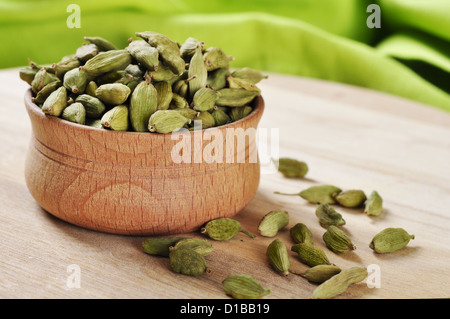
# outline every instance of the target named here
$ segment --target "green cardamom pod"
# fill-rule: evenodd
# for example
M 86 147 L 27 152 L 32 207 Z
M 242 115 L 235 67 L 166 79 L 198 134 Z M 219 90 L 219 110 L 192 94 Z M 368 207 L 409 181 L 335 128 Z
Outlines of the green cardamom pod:
M 252 238 L 256 236 L 242 229 L 240 222 L 236 220 L 229 218 L 218 218 L 208 222 L 201 228 L 200 232 L 205 235 L 214 240 L 219 241 L 224 241 L 229 240 L 236 236 L 240 232 L 241 232 Z
M 100 51 L 106 51 L 113 50 L 117 50 L 117 47 L 109 41 L 101 37 L 89 37 L 85 36 L 84 39 L 84 40 L 94 44 L 97 46 Z
M 258 281 L 251 276 L 244 274 L 230 274 L 222 283 L 224 292 L 228 295 L 236 299 L 259 299 L 271 293 L 271 289 L 264 289 Z
M 20 79 L 31 85 L 33 80 L 35 77 L 35 76 L 39 70 L 30 66 L 28 66 L 20 68 L 19 73 L 19 75 Z
M 93 97 L 97 97 L 96 96 L 95 92 L 98 87 L 97 83 L 94 81 L 89 81 L 86 87 L 85 92 L 87 94 Z
M 112 71 L 125 69 L 131 62 L 132 58 L 130 54 L 127 50 L 110 50 L 108 51 L 101 52 L 94 57 L 88 60 L 83 67 L 85 71 L 90 78 L 97 77 L 101 75 Z
M 183 239 L 183 237 L 159 237 L 155 238 L 147 238 L 142 242 L 142 246 L 145 253 L 152 255 L 156 255 L 165 257 L 169 257 L 170 247 L 174 246 L 177 242 Z
M 172 86 L 169 82 L 163 81 L 162 82 L 158 82 L 154 84 L 154 86 L 157 92 L 157 109 L 160 110 L 165 110 L 169 109 L 170 105 L 171 102 L 173 97 Z
M 157 49 L 153 47 L 147 42 L 144 40 L 132 40 L 129 44 L 126 49 L 131 55 L 139 64 L 145 68 L 150 71 L 156 70 L 159 65 L 159 54 Z
M 327 228 L 332 225 L 337 226 L 345 225 L 346 223 L 344 219 L 340 213 L 339 213 L 333 208 L 328 204 L 320 204 L 316 209 L 315 213 L 319 221 L 319 223 L 323 228 Z
M 219 95 L 216 104 L 220 106 L 237 107 L 241 107 L 246 105 L 250 103 L 255 97 L 260 94 L 256 91 L 251 91 L 240 88 L 224 88 L 219 90 Z
M 290 229 L 290 235 L 292 239 L 295 243 L 308 243 L 312 244 L 313 242 L 313 238 L 312 234 L 310 230 L 305 224 L 301 223 L 298 223 L 291 228 Z
M 139 83 L 133 92 L 130 99 L 129 108 L 130 122 L 132 127 L 134 131 L 139 132 L 144 132 L 148 131 L 148 126 L 149 120 L 151 115 L 157 111 L 157 91 L 151 82 L 147 79 Z
M 227 78 L 230 73 L 229 68 L 220 68 L 213 71 L 209 72 L 208 73 L 206 84 L 210 87 L 215 90 L 219 90 L 227 86 Z
M 61 61 L 60 61 L 52 66 L 55 70 L 55 74 L 58 78 L 63 79 L 65 73 L 73 69 L 80 67 L 81 64 L 79 59 L 74 55 L 70 55 L 72 56 L 67 56 L 62 58 Z
M 129 126 L 128 106 L 123 105 L 119 105 L 114 107 L 108 111 L 102 116 L 101 121 L 103 127 L 109 129 L 116 131 L 127 131 Z
M 150 116 L 148 127 L 149 131 L 152 132 L 167 134 L 165 133 L 171 133 L 180 129 L 186 124 L 190 122 L 190 120 L 182 115 L 178 112 L 173 110 L 158 110 Z
M 61 86 L 50 94 L 47 98 L 43 104 L 42 109 L 42 110 L 45 114 L 54 116 L 59 117 L 63 111 L 67 106 L 67 91 L 65 87 Z
M 341 254 L 342 253 L 346 253 L 357 248 L 352 242 L 348 236 L 340 229 L 334 225 L 330 225 L 327 229 L 323 236 L 323 240 L 328 248 L 335 253 Z
M 352 208 L 358 207 L 362 205 L 363 205 L 367 198 L 365 194 L 362 190 L 348 190 L 339 193 L 334 197 L 337 203 L 342 206 Z
M 200 126 L 200 124 L 203 129 L 209 128 L 215 126 L 215 121 L 214 117 L 210 113 L 206 111 L 203 111 L 198 113 L 193 122 L 192 122 L 194 126 L 196 125 Z
M 329 265 L 321 264 L 323 265 L 318 265 L 310 268 L 300 275 L 305 278 L 309 281 L 313 283 L 318 283 L 320 284 L 326 281 L 335 275 L 336 275 L 341 272 L 341 270 L 338 266 L 334 265 Z
M 145 72 L 144 72 L 140 69 L 139 65 L 135 64 L 129 64 L 125 69 L 125 71 L 126 73 L 131 75 L 135 78 L 141 78 L 143 77 Z
M 211 243 L 206 240 L 201 239 L 197 238 L 185 238 L 187 239 L 182 239 L 177 242 L 173 245 L 173 249 L 190 249 L 195 251 L 203 256 L 210 254 L 213 250 Z
M 383 207 L 383 200 L 381 196 L 379 195 L 377 191 L 372 191 L 365 203 L 364 214 L 374 216 L 378 216 L 382 213 Z
M 85 123 L 85 125 L 95 128 L 102 129 L 103 127 L 101 123 L 101 119 L 92 119 L 86 118 Z
M 235 122 L 245 117 L 253 111 L 253 108 L 249 106 L 245 106 L 241 107 L 232 107 L 229 114 L 232 121 Z
M 368 275 L 367 269 L 360 267 L 351 267 L 353 268 L 343 270 L 321 284 L 314 290 L 312 295 L 312 299 L 329 299 L 341 294 L 345 292 L 350 285 L 356 283 L 363 281 Z
M 180 47 L 180 53 L 183 59 L 187 62 L 189 62 L 195 53 L 197 46 L 201 46 L 203 48 L 205 44 L 205 43 L 198 40 L 192 37 L 188 37 L 185 41 Z
M 98 87 L 95 92 L 96 97 L 106 104 L 113 105 L 119 105 L 125 103 L 132 90 L 127 86 L 123 84 L 119 83 L 106 83 L 108 84 L 103 84 Z M 110 50 L 106 52 L 111 52 Z
M 369 245 L 370 248 L 374 250 L 374 252 L 379 253 L 388 253 L 396 251 L 406 246 L 410 241 L 416 237 L 407 233 L 404 229 L 400 228 L 387 228 L 376 234 Z
M 88 94 L 80 94 L 75 100 L 75 102 L 81 103 L 84 107 L 86 112 L 86 117 L 95 119 L 100 117 L 105 111 L 106 107 L 103 102 L 99 99 Z
M 279 158 L 278 161 L 275 161 L 278 167 L 278 171 L 282 173 L 285 177 L 290 178 L 301 178 L 305 176 L 308 171 L 308 166 L 305 162 L 296 160 L 297 159 L 285 158 Z
M 232 77 L 234 76 L 229 75 L 227 78 L 227 83 L 228 81 L 229 88 L 238 88 L 257 92 L 259 96 L 261 92 L 261 91 L 255 84 L 249 81 L 243 79 L 237 78 Z
M 112 83 L 117 81 L 123 78 L 124 73 L 127 73 L 123 70 L 115 70 L 108 72 L 99 76 L 95 78 L 96 83 L 99 85 L 107 84 L 108 83 Z
M 331 185 L 319 185 L 317 186 L 313 186 L 306 189 L 296 194 L 288 194 L 279 192 L 275 192 L 275 194 L 285 195 L 290 196 L 299 196 L 311 203 L 322 204 L 320 203 L 327 204 L 336 204 L 334 197 L 343 190 L 335 186 Z
M 193 78 L 189 82 L 189 97 L 193 97 L 196 92 L 200 89 L 206 86 L 206 82 L 207 80 L 208 74 L 203 58 L 202 52 L 202 48 L 199 44 L 196 49 L 196 51 L 191 60 L 189 64 L 188 73 L 188 78 Z
M 32 101 L 37 104 L 43 104 L 49 95 L 62 85 L 63 84 L 59 81 L 54 81 L 44 86 L 36 95 L 36 96 Z
M 277 235 L 278 231 L 287 226 L 289 222 L 289 213 L 285 211 L 275 210 L 266 214 L 261 220 L 258 226 L 258 230 L 261 236 L 268 237 L 273 237 Z
M 215 47 L 209 47 L 205 52 L 203 56 L 204 62 L 208 71 L 212 71 L 221 68 L 228 68 L 229 64 L 229 62 L 234 60 L 233 56 L 228 56 L 221 48 Z
M 38 71 L 37 72 L 31 83 L 31 88 L 34 93 L 38 93 L 44 87 L 48 84 L 55 81 L 62 81 L 54 74 L 50 73 L 44 68 L 43 68 Z
M 193 79 L 197 77 L 195 75 L 191 77 L 190 78 L 177 80 L 173 85 L 172 91 L 177 94 L 183 97 L 183 98 L 187 98 L 188 97 L 189 87 L 188 83 Z
M 137 36 L 147 41 L 149 44 L 157 49 L 160 57 L 166 64 L 170 68 L 172 72 L 178 75 L 182 74 L 185 69 L 185 62 L 181 56 L 180 49 L 177 43 L 171 40 L 166 36 L 156 32 L 148 31 L 142 32 L 136 32 L 136 36 Z
M 263 75 L 260 71 L 256 70 L 246 67 L 234 71 L 231 75 L 235 78 L 238 78 L 243 79 L 255 84 L 259 82 L 263 79 L 267 79 L 268 77 L 267 75 Z
M 63 84 L 66 89 L 73 93 L 77 94 L 81 94 L 84 93 L 86 87 L 88 82 L 88 78 L 87 74 L 82 67 L 78 68 L 75 68 L 65 73 L 63 80 Z
M 267 248 L 267 255 L 269 262 L 274 269 L 285 276 L 289 275 L 290 263 L 288 252 L 286 247 L 284 243 L 279 239 L 275 239 L 275 240 L 271 242 Z
M 174 74 L 163 62 L 160 62 L 158 66 L 157 70 L 149 72 L 152 79 L 152 81 L 156 82 L 165 81 L 171 81 L 175 79 L 178 79 L 178 75 Z
M 291 251 L 296 252 L 300 261 L 308 266 L 312 267 L 323 264 L 331 264 L 328 258 L 325 253 L 321 248 L 310 243 L 303 242 L 305 243 L 299 243 L 291 247 Z
M 97 55 L 99 53 L 99 49 L 98 48 L 95 44 L 91 43 L 89 44 L 84 44 L 76 50 L 75 57 L 80 60 L 80 61 L 85 62 L 90 59 Z
M 216 126 L 226 125 L 232 121 L 229 115 L 220 108 L 216 106 L 215 105 L 211 114 L 213 117 L 215 121 Z
M 66 107 L 63 111 L 61 115 L 62 118 L 68 121 L 80 124 L 85 124 L 86 114 L 85 108 L 84 108 L 83 104 L 79 103 L 72 103 L 72 104 Z
M 217 92 L 211 88 L 203 87 L 196 91 L 196 93 L 194 94 L 191 106 L 194 110 L 201 111 L 201 112 L 205 111 L 209 111 L 213 109 L 218 96 Z
M 169 106 L 170 109 L 174 109 L 189 108 L 189 104 L 186 99 L 180 95 L 176 93 L 172 93 L 172 99 Z
M 199 112 L 191 109 L 189 108 L 177 108 L 172 110 L 176 111 L 186 118 L 190 119 L 192 121 L 198 116 Z
M 208 268 L 205 258 L 200 254 L 192 249 L 170 249 L 169 255 L 170 265 L 171 268 L 174 272 L 190 276 L 198 276 L 202 275 L 207 272 Z

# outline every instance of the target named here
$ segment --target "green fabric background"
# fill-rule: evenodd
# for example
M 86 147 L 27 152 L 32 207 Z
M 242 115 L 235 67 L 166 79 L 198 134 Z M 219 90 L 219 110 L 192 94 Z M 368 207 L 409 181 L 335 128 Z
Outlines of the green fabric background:
M 206 46 L 219 46 L 236 58 L 231 67 L 247 66 L 263 70 L 330 80 L 369 88 L 401 96 L 450 111 L 450 0 L 131 0 L 80 0 L 76 1 L 54 0 L 0 0 L 0 69 L 25 65 L 28 58 L 40 64 L 58 62 L 62 56 L 74 53 L 83 41 L 83 36 L 102 36 L 110 40 L 119 47 L 126 47 L 128 37 L 133 37 L 136 31 L 152 30 L 165 34 L 175 41 L 182 42 L 190 35 L 206 42 Z M 374 3 L 381 7 L 382 24 L 380 29 L 369 29 L 365 23 L 368 17 L 367 6 Z M 67 5 L 77 3 L 81 9 L 81 28 L 68 29 L 66 21 L 71 13 L 67 11 Z

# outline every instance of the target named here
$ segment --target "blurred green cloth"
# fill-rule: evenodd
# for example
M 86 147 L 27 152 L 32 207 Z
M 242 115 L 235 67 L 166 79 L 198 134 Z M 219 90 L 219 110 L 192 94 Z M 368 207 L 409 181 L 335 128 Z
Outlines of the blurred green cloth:
M 207 46 L 219 46 L 235 58 L 231 67 L 247 66 L 262 70 L 317 78 L 365 87 L 397 95 L 450 111 L 450 0 L 444 0 L 135 0 L 131 1 L 115 0 L 79 0 L 75 3 L 81 8 L 81 28 L 68 28 L 66 22 L 71 12 L 67 12 L 67 7 L 74 1 L 54 0 L 0 0 L 0 32 L 2 43 L 0 47 L 0 68 L 15 67 L 27 64 L 27 58 L 41 64 L 57 62 L 62 56 L 72 54 L 83 42 L 83 36 L 103 36 L 123 49 L 136 31 L 150 30 L 162 33 L 181 43 L 188 37 L 194 37 L 205 42 Z M 381 6 L 381 28 L 367 28 L 366 20 L 372 12 L 367 12 L 367 7 L 372 3 Z

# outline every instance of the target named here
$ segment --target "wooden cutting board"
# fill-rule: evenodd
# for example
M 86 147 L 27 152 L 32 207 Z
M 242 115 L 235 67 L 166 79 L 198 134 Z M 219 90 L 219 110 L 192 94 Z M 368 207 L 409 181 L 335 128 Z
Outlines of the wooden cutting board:
M 342 268 L 359 266 L 376 268 L 380 287 L 370 288 L 365 282 L 354 285 L 337 298 L 433 298 L 450 297 L 450 235 L 450 114 L 418 103 L 360 88 L 310 79 L 272 74 L 260 84 L 266 104 L 266 109 L 259 127 L 279 129 L 279 154 L 308 162 L 309 171 L 305 179 L 289 180 L 276 173 L 263 173 L 256 198 L 236 217 L 245 229 L 256 234 L 259 221 L 269 211 L 277 209 L 289 211 L 291 224 L 276 236 L 290 248 L 292 243 L 287 229 L 299 222 L 305 223 L 311 230 L 317 245 L 323 248 L 331 261 Z M 195 278 L 173 273 L 169 268 L 168 259 L 146 255 L 141 248 L 142 237 L 105 234 L 80 228 L 59 220 L 42 210 L 31 197 L 24 180 L 24 161 L 31 135 L 30 124 L 22 101 L 27 85 L 19 79 L 17 69 L 0 71 L 0 238 L 2 245 L 0 252 L 0 298 L 190 298 L 194 299 L 229 298 L 222 290 L 221 282 L 230 273 L 250 274 L 273 292 L 264 298 L 289 299 L 310 298 L 315 286 L 297 275 L 280 276 L 271 269 L 266 258 L 266 248 L 273 239 L 258 236 L 254 240 L 242 234 L 227 242 L 212 242 L 214 251 L 206 257 L 212 272 Z M 358 248 L 354 252 L 338 256 L 326 248 L 321 238 L 324 231 L 314 213 L 315 207 L 299 197 L 289 197 L 273 194 L 278 191 L 295 193 L 310 186 L 324 183 L 336 185 L 344 189 L 361 189 L 368 193 L 376 189 L 384 199 L 384 213 L 375 219 L 362 214 L 361 209 L 347 209 L 336 207 L 346 221 L 344 228 Z M 386 227 L 401 227 L 416 236 L 406 248 L 394 253 L 382 255 L 374 254 L 368 246 L 373 236 Z M 300 263 L 293 252 L 289 251 L 293 268 L 304 272 L 308 267 Z M 183 235 L 204 238 L 199 233 Z M 79 270 L 79 281 L 72 280 Z

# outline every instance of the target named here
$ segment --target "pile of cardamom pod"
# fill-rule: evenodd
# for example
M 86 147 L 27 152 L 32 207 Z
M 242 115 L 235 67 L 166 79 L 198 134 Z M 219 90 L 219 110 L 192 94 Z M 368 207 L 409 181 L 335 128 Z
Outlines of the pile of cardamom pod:
M 126 49 L 119 49 L 106 39 L 99 37 L 84 37 L 85 43 L 76 50 L 75 54 L 63 57 L 60 61 L 51 65 L 39 65 L 31 61 L 28 66 L 20 69 L 20 78 L 32 86 L 33 102 L 39 106 L 45 114 L 62 118 L 69 121 L 94 127 L 120 131 L 170 133 L 184 128 L 190 130 L 219 126 L 242 119 L 253 111 L 253 100 L 260 95 L 260 89 L 255 85 L 267 76 L 257 70 L 246 68 L 231 70 L 229 64 L 234 58 L 228 55 L 219 47 L 206 47 L 204 42 L 190 37 L 180 44 L 159 33 L 148 31 L 135 33 L 138 39 L 129 38 Z

